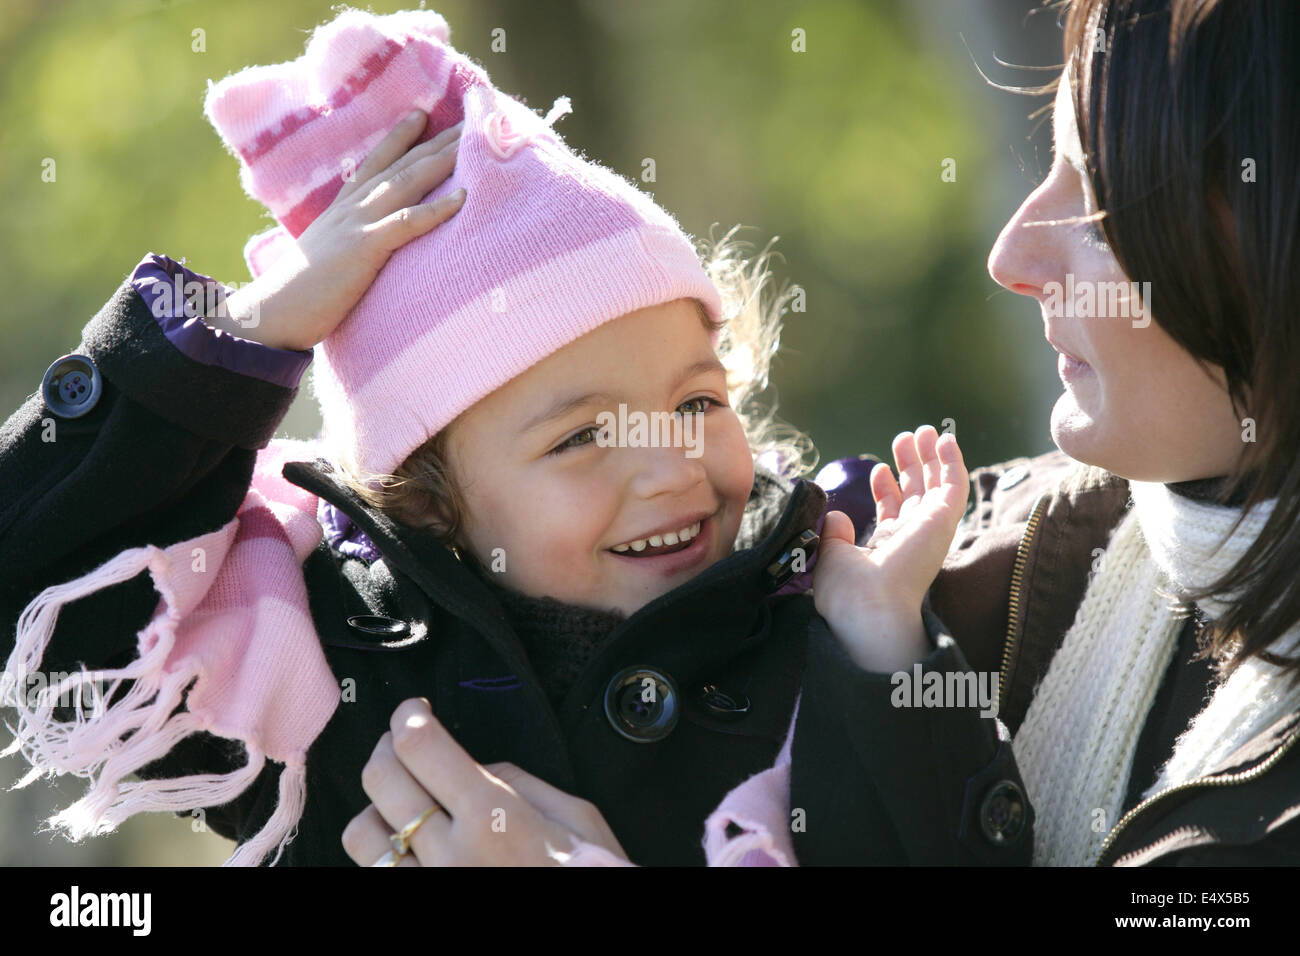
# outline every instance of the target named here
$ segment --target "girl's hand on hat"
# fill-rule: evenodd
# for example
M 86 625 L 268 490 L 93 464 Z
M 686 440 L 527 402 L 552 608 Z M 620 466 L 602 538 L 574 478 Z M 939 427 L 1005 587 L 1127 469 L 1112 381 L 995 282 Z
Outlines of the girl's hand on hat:
M 420 200 L 444 182 L 454 170 L 461 124 L 443 131 L 428 141 L 411 148 L 426 126 L 428 115 L 418 110 L 395 127 L 352 174 L 344 173 L 344 184 L 333 201 L 297 238 L 296 249 L 290 249 L 262 275 L 227 298 L 225 317 L 205 321 L 241 337 L 284 349 L 307 350 L 326 338 L 359 301 L 395 250 L 434 229 L 457 212 L 466 198 L 463 188 L 427 204 Z
M 870 477 L 877 515 L 876 529 L 865 547 L 857 548 L 851 520 L 840 511 L 826 514 L 814 575 L 815 606 L 858 665 L 871 672 L 892 672 L 924 658 L 929 651 L 920 611 L 927 591 L 941 567 L 966 507 L 970 481 L 956 438 L 926 425 L 913 432 L 901 432 L 892 443 L 900 481 L 896 481 L 887 464 L 877 464 Z
M 509 763 L 478 764 L 437 720 L 423 697 L 404 701 L 394 712 L 389 729 L 380 739 L 362 773 L 363 789 L 373 802 L 349 822 L 341 838 L 348 856 L 359 865 L 372 866 L 392 849 L 391 837 L 436 806 L 442 808 L 425 817 L 410 836 L 408 853 L 398 861 L 397 866 L 558 865 L 560 861 L 550 852 L 570 853 L 578 840 L 604 848 L 620 859 L 628 859 L 601 814 L 590 802 L 571 796 Z

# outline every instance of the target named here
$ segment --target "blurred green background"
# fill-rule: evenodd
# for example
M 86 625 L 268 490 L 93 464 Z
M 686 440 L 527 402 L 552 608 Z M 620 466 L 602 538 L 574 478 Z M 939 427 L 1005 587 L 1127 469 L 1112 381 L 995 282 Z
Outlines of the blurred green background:
M 1055 13 L 1028 14 L 1040 0 L 663 0 L 440 0 L 454 45 L 484 65 L 497 85 L 543 111 L 563 93 L 575 108 L 556 128 L 573 147 L 636 181 L 645 158 L 655 159 L 656 182 L 642 184 L 694 235 L 720 234 L 737 222 L 757 247 L 779 235 L 775 280 L 803 287 L 808 311 L 789 314 L 772 378 L 780 416 L 811 434 L 823 462 L 867 451 L 888 459 L 890 438 L 900 430 L 951 419 L 971 467 L 1051 449 L 1047 415 L 1059 389 L 1035 304 L 999 289 L 985 272 L 987 253 L 1001 226 L 1050 165 L 1049 130 L 1027 116 L 1043 102 L 989 87 L 975 64 L 1000 83 L 1038 84 L 1053 74 L 1004 70 L 996 60 L 1046 67 L 1061 61 Z M 147 251 L 166 254 L 230 283 L 249 279 L 241 254 L 246 237 L 271 225 L 269 214 L 240 189 L 237 166 L 201 113 L 207 84 L 251 64 L 280 62 L 300 55 L 312 28 L 334 16 L 323 0 L 0 0 L 0 286 L 6 298 L 0 317 L 0 406 L 12 410 L 37 388 L 50 361 L 76 346 L 80 330 Z M 81 792 L 75 781 L 0 794 L 0 864 L 207 864 L 221 861 L 233 846 L 176 818 L 154 814 L 81 846 L 31 834 L 39 819 Z M 320 422 L 306 386 L 280 434 L 309 438 Z M 0 787 L 19 777 L 20 757 L 0 762 Z M 353 3 L 379 14 L 410 7 L 410 2 Z M 56 181 L 41 180 L 46 159 L 56 162 Z M 505 30 L 505 51 L 492 50 L 496 29 Z M 203 52 L 193 50 L 195 29 L 203 29 Z M 805 51 L 794 51 L 796 29 L 803 31 Z

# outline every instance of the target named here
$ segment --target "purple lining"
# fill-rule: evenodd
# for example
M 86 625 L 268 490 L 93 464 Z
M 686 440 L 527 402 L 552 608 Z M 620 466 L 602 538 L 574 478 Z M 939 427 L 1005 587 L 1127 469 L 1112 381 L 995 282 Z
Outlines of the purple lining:
M 344 513 L 323 499 L 318 499 L 317 518 L 332 549 L 343 555 L 359 558 L 367 562 L 373 562 L 381 557 L 380 552 L 369 537 Z
M 196 312 L 200 310 L 181 306 L 173 292 L 179 279 L 183 296 L 186 283 L 199 283 L 212 290 L 210 301 L 223 303 L 226 296 L 236 290 L 208 277 L 196 273 L 169 257 L 150 252 L 131 274 L 131 282 L 157 320 L 167 339 L 187 357 L 206 365 L 223 367 L 235 373 L 255 377 L 286 388 L 297 388 L 301 378 L 313 356 L 313 350 L 287 350 L 261 344 L 209 326 Z
M 518 689 L 523 685 L 516 675 L 506 675 L 501 677 L 475 678 L 459 682 L 458 686 L 473 690 L 490 691 L 506 691 Z

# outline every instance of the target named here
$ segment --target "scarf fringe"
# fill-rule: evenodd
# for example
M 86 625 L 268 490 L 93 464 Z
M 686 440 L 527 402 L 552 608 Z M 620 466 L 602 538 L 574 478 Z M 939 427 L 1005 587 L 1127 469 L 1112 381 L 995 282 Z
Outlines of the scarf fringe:
M 186 661 L 170 673 L 164 667 L 175 646 L 180 618 L 178 595 L 171 586 L 172 559 L 166 551 L 151 545 L 125 551 L 74 581 L 48 587 L 29 603 L 18 620 L 15 645 L 0 681 L 0 702 L 17 710 L 18 728 L 6 724 L 15 737 L 0 756 L 21 752 L 32 767 L 11 789 L 21 789 L 42 778 L 70 775 L 91 781 L 86 795 L 44 821 L 47 829 L 61 831 L 71 842 L 112 832 L 125 820 L 143 811 L 184 811 L 224 805 L 246 790 L 259 776 L 267 760 L 259 748 L 244 740 L 249 759 L 245 766 L 226 774 L 193 774 L 178 778 L 129 781 L 125 778 L 170 752 L 184 738 L 207 729 L 199 717 L 188 711 L 175 712 L 184 701 L 186 690 L 202 673 L 196 661 Z M 126 582 L 148 568 L 163 598 L 152 620 L 138 637 L 141 656 L 120 669 L 82 670 L 32 693 L 23 691 L 45 657 L 61 608 L 96 591 Z M 266 826 L 236 850 L 225 865 L 255 865 L 274 847 L 277 859 L 294 834 L 305 804 L 305 761 L 300 758 L 287 765 L 280 779 L 280 803 Z M 54 709 L 70 695 L 71 720 L 55 720 Z M 127 679 L 135 682 L 118 700 L 112 700 Z M 187 552 L 198 539 L 174 546 Z M 91 702 L 87 709 L 84 693 L 89 689 Z M 234 522 L 217 534 L 234 531 Z
M 305 755 L 299 755 L 287 763 L 280 775 L 277 806 L 271 817 L 261 830 L 242 843 L 222 865 L 227 866 L 258 866 L 262 859 L 274 848 L 276 854 L 267 865 L 274 866 L 279 861 L 284 849 L 295 837 L 306 804 L 306 776 Z

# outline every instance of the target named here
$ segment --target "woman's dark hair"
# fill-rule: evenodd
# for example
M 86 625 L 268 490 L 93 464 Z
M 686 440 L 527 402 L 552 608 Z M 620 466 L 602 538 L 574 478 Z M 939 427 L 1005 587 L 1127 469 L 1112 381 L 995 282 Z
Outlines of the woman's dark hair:
M 1208 649 L 1233 669 L 1252 654 L 1286 668 L 1300 681 L 1300 661 L 1263 651 L 1300 620 L 1300 285 L 1300 3 L 1285 0 L 1071 0 L 1065 12 L 1064 49 L 1082 151 L 1108 243 L 1129 279 L 1150 283 L 1149 311 L 1160 326 L 1196 359 L 1222 367 L 1235 411 L 1254 422 L 1254 433 L 1220 500 L 1244 491 L 1245 509 L 1276 496 L 1276 507 L 1254 543 L 1224 577 L 1189 601 L 1215 594 L 1228 597 L 1232 605 L 1212 627 Z

